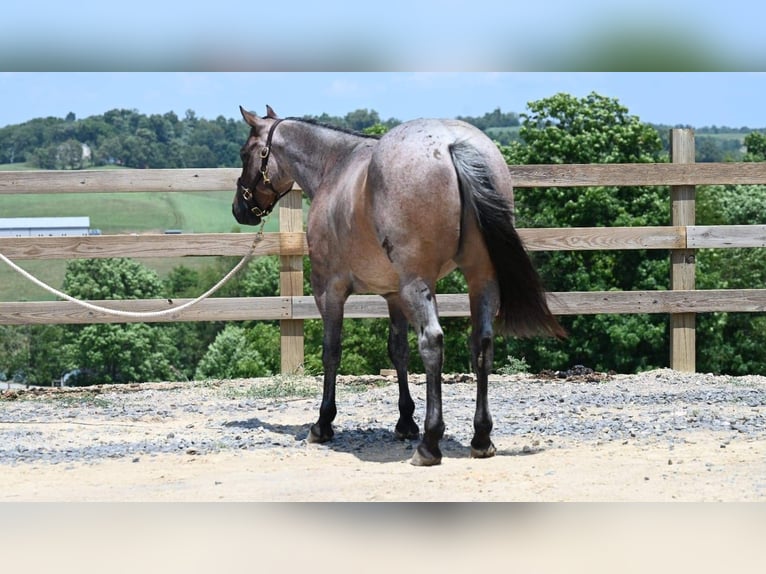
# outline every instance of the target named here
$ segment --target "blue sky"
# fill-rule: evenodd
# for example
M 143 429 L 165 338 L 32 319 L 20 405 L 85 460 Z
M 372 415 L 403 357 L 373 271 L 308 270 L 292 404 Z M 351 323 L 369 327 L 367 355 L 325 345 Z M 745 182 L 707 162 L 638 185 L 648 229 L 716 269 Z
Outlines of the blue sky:
M 582 98 L 591 92 L 617 99 L 634 115 L 647 122 L 698 127 L 715 126 L 766 128 L 766 73 L 756 72 L 701 73 L 523 72 L 279 72 L 0 72 L 0 127 L 46 116 L 64 117 L 71 111 L 79 118 L 101 114 L 115 108 L 135 109 L 144 114 L 162 114 L 171 111 L 182 117 L 189 108 L 202 118 L 239 118 L 239 104 L 260 114 L 270 105 L 282 116 L 318 115 L 324 113 L 341 116 L 360 108 L 376 110 L 382 119 L 395 118 L 478 116 L 499 107 L 506 112 L 524 112 L 528 102 L 549 97 L 561 91 Z

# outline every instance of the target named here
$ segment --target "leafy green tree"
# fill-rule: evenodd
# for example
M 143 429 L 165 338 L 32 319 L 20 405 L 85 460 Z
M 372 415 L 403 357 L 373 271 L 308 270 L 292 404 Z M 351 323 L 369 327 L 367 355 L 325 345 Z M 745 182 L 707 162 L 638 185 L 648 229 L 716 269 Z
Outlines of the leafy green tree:
M 12 380 L 15 376 L 19 376 L 26 373 L 30 363 L 29 358 L 29 337 L 24 327 L 8 325 L 0 325 L 0 380 Z
M 246 321 L 239 324 L 227 324 L 216 334 L 214 340 L 208 345 L 193 375 L 198 378 L 225 378 L 267 376 L 279 372 L 280 366 L 280 329 L 277 321 Z M 259 257 L 250 262 L 241 278 L 235 278 L 229 294 L 246 297 L 256 297 L 275 296 L 279 294 L 279 260 L 275 257 Z
M 64 169 L 82 169 L 83 165 L 83 148 L 81 143 L 74 139 L 71 138 L 58 145 L 57 150 L 57 165 Z
M 81 327 L 73 341 L 64 347 L 72 364 L 92 374 L 86 379 L 90 383 L 119 383 L 175 380 L 170 362 L 175 352 L 175 344 L 162 326 L 155 326 L 142 323 L 93 325 Z
M 457 118 L 473 125 L 484 131 L 490 128 L 497 127 L 509 127 L 518 126 L 520 123 L 518 114 L 514 113 L 503 113 L 499 107 L 490 112 L 486 113 L 481 117 L 461 116 L 457 116 Z
M 764 372 L 766 368 L 766 356 L 762 353 L 766 345 L 766 321 L 762 316 L 751 313 L 732 313 L 718 312 L 697 315 L 697 368 L 702 371 L 738 375 Z M 700 249 L 697 254 L 697 289 L 739 289 L 758 288 L 766 283 L 766 252 L 761 249 L 732 248 L 728 249 Z M 766 211 L 766 185 L 717 185 L 700 187 L 698 191 L 698 223 L 702 225 L 750 225 L 764 222 Z M 753 152 L 748 148 L 749 158 L 757 157 L 758 151 Z
M 273 354 L 272 349 L 279 349 L 279 330 L 270 329 L 268 324 L 257 323 L 246 329 L 231 322 L 219 333 L 198 365 L 195 375 L 196 379 L 221 378 L 242 378 L 264 376 L 270 376 L 279 372 L 280 364 L 279 353 Z
M 38 148 L 31 152 L 28 158 L 30 163 L 39 169 L 52 170 L 59 168 L 58 157 L 58 146 L 54 145 L 50 145 Z
M 195 321 L 185 322 L 166 323 L 166 328 L 169 336 L 177 348 L 176 360 L 173 369 L 176 378 L 191 380 L 194 376 L 199 362 L 217 335 L 224 328 L 224 323 L 219 321 Z M 209 289 L 212 283 L 208 284 L 203 277 L 208 274 L 184 265 L 180 265 L 172 269 L 164 281 L 164 292 L 167 297 L 172 299 L 181 298 L 195 298 Z
M 375 110 L 362 109 L 358 109 L 345 115 L 345 123 L 348 128 L 355 131 L 361 132 L 367 128 L 381 123 L 380 117 Z
M 744 143 L 747 149 L 744 159 L 746 161 L 766 161 L 766 134 L 762 132 L 750 132 L 744 139 Z
M 142 382 L 150 380 L 172 380 L 176 377 L 172 368 L 176 355 L 176 347 L 163 324 L 126 323 L 122 324 L 93 324 L 85 326 L 73 325 L 67 326 L 67 342 L 64 346 L 64 353 L 70 365 L 94 373 L 88 382 L 107 383 Z M 91 300 L 130 299 L 144 299 L 157 298 L 163 296 L 163 286 L 156 273 L 137 262 L 126 258 L 73 260 L 68 263 L 63 286 L 65 292 L 80 299 Z
M 53 380 L 58 381 L 68 368 L 65 355 L 57 351 L 66 344 L 66 328 L 62 325 L 28 325 L 30 338 L 29 349 L 29 358 L 28 377 L 29 383 L 42 386 L 50 385 Z
M 567 94 L 561 94 L 528 104 L 528 112 L 521 114 L 520 142 L 501 148 L 509 163 L 525 164 L 604 163 L 635 163 L 664 161 L 661 139 L 653 128 L 643 123 L 616 100 L 592 93 L 580 99 Z M 666 318 L 652 315 L 584 315 L 560 318 L 570 335 L 566 341 L 506 339 L 501 345 L 507 355 L 525 359 L 535 369 L 560 369 L 579 363 L 603 370 L 611 369 L 628 372 L 667 364 Z M 577 188 L 515 189 L 517 221 L 519 227 L 655 226 L 669 224 L 667 190 L 656 188 L 587 187 Z M 667 254 L 649 251 L 580 251 L 576 252 L 539 252 L 532 255 L 549 291 L 575 291 L 655 289 L 667 286 L 668 268 Z M 495 356 L 503 356 L 499 348 Z
M 19 379 L 31 385 L 48 386 L 53 380 L 57 380 L 67 368 L 66 360 L 59 351 L 65 342 L 64 329 L 61 325 L 5 325 L 0 327 L 0 380 L 8 380 Z

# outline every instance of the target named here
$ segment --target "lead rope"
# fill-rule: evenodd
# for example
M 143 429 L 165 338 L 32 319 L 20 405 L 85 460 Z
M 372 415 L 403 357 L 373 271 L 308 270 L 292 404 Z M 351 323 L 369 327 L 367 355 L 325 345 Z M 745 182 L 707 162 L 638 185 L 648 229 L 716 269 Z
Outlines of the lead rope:
M 212 295 L 242 268 L 252 257 L 255 247 L 263 238 L 264 219 L 248 252 L 242 258 L 235 267 L 230 270 L 221 280 L 207 291 L 195 299 L 178 306 L 158 311 L 138 312 L 117 310 L 100 306 L 77 299 L 52 287 L 41 281 L 17 265 L 0 252 L 0 259 L 13 269 L 33 283 L 53 294 L 87 309 L 109 315 L 134 318 L 143 318 L 158 317 L 178 313 L 189 308 Z

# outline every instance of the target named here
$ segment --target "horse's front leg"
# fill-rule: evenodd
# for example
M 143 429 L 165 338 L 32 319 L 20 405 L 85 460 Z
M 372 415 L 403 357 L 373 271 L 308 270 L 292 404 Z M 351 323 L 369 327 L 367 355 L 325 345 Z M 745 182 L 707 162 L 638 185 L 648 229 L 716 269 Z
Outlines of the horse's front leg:
M 334 435 L 332 424 L 337 414 L 336 399 L 335 393 L 336 389 L 336 379 L 341 357 L 341 340 L 343 317 L 343 301 L 329 306 L 325 302 L 321 307 L 324 327 L 322 360 L 324 369 L 323 392 L 318 421 L 310 427 L 308 441 L 314 443 L 321 443 L 330 440 Z
M 413 418 L 415 405 L 410 393 L 408 379 L 409 346 L 407 336 L 408 322 L 400 306 L 401 302 L 397 296 L 391 294 L 387 299 L 390 319 L 388 345 L 388 354 L 396 370 L 399 390 L 399 396 L 398 405 L 400 416 L 395 428 L 395 436 L 400 440 L 419 438 L 419 429 Z

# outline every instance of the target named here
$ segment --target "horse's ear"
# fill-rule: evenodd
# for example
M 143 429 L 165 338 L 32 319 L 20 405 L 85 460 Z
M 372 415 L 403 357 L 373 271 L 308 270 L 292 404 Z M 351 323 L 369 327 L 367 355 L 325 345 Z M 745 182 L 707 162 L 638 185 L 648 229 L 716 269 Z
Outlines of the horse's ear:
M 255 128 L 258 117 L 254 114 L 246 110 L 240 105 L 240 109 L 243 119 L 251 126 Z
M 269 118 L 274 119 L 278 119 L 277 115 L 272 108 L 268 105 L 266 107 L 267 112 L 266 117 Z

